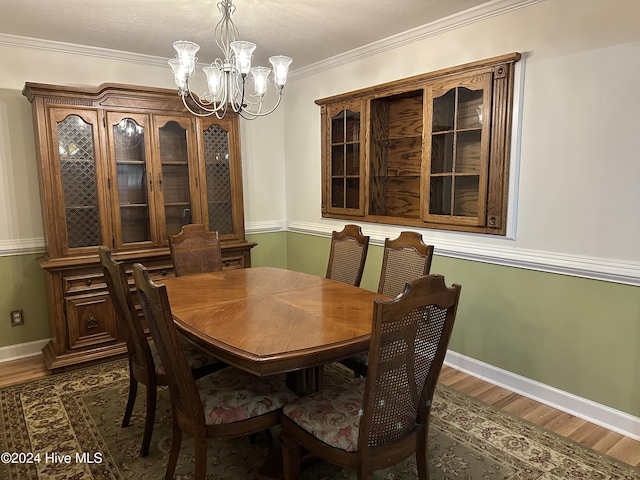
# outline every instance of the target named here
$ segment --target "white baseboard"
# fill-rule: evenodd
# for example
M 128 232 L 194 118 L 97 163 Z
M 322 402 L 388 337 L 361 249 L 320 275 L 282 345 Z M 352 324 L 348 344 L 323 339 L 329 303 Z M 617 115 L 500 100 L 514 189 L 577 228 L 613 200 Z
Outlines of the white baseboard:
M 35 341 L 19 344 L 0 347 L 0 363 L 19 359 L 37 355 L 41 353 L 42 348 L 51 340 L 49 338 Z
M 547 405 L 636 440 L 640 440 L 640 418 L 631 415 L 612 408 L 552 387 L 449 350 L 445 358 L 445 364 L 458 370 Z

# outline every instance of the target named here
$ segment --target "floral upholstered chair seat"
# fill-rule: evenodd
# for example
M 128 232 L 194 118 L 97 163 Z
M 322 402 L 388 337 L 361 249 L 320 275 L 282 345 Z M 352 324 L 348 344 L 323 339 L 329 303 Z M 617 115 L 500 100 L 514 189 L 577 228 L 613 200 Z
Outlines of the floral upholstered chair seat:
M 191 370 L 197 370 L 213 364 L 220 361 L 206 352 L 183 336 L 181 336 L 181 344 L 188 364 Z M 162 375 L 166 373 L 154 343 L 149 343 L 149 344 L 155 367 L 155 374 Z
M 297 397 L 278 377 L 258 377 L 235 368 L 226 368 L 221 370 L 196 381 L 202 402 L 205 418 L 205 424 L 210 425 L 218 425 L 236 422 L 260 416 L 279 409 Z
M 359 378 L 354 381 L 332 387 L 314 394 L 297 399 L 284 407 L 283 414 L 293 421 L 303 429 L 330 446 L 349 452 L 357 451 L 360 418 L 362 414 L 362 404 L 366 379 Z

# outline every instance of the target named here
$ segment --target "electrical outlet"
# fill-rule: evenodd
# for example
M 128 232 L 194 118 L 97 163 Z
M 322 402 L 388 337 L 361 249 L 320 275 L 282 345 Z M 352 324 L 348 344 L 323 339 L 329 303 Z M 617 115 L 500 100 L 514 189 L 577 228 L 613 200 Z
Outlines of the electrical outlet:
M 24 325 L 23 311 L 21 310 L 15 310 L 10 312 L 11 320 L 11 325 L 13 326 Z

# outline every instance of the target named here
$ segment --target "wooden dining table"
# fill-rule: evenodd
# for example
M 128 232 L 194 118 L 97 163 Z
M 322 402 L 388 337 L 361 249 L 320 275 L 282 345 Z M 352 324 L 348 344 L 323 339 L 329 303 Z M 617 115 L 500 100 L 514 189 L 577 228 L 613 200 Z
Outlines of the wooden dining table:
M 323 365 L 368 351 L 372 327 L 373 304 L 375 299 L 387 299 L 383 295 L 333 280 L 300 272 L 270 267 L 258 267 L 184 276 L 158 281 L 166 286 L 174 321 L 180 331 L 228 364 L 258 376 L 285 374 L 288 386 L 302 396 L 321 387 Z M 257 480 L 278 479 L 282 478 L 282 459 L 276 435 L 272 436 L 267 457 L 257 473 Z
M 184 276 L 161 281 L 166 287 L 172 312 L 178 329 L 211 352 L 215 356 L 231 365 L 258 376 L 264 376 L 292 372 L 301 372 L 368 351 L 372 325 L 373 300 L 387 298 L 368 290 L 310 274 L 272 267 L 258 267 Z M 299 377 L 289 377 L 289 384 L 299 390 L 301 381 Z

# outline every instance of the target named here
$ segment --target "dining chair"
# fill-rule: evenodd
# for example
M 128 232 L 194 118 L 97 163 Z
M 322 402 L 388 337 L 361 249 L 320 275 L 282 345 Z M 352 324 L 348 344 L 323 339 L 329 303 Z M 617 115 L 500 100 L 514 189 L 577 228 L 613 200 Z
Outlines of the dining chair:
M 410 282 L 402 294 L 394 300 L 374 300 L 373 327 L 369 352 L 369 375 L 292 401 L 283 410 L 281 440 L 283 458 L 284 480 L 299 479 L 301 447 L 327 462 L 344 467 L 357 469 L 357 479 L 363 479 L 376 470 L 394 465 L 415 453 L 419 479 L 428 480 L 427 450 L 429 419 L 433 396 L 455 319 L 461 286 L 456 284 L 448 289 L 441 275 L 428 275 Z
M 394 239 L 385 238 L 382 265 L 377 292 L 393 299 L 403 292 L 407 282 L 428 274 L 431 266 L 433 253 L 433 246 L 424 244 L 421 234 L 411 231 L 402 231 L 398 237 Z M 342 364 L 354 371 L 355 376 L 367 376 L 368 354 L 362 354 L 341 361 Z
M 340 281 L 352 285 L 359 286 L 361 281 L 367 253 L 370 236 L 363 236 L 360 226 L 352 224 L 346 224 L 342 231 L 333 231 L 332 236 L 326 278 Z
M 428 274 L 431 266 L 433 253 L 433 246 L 424 244 L 421 234 L 411 231 L 402 231 L 398 237 L 392 240 L 386 237 L 384 248 L 380 278 L 377 292 L 388 297 L 394 298 L 403 292 L 407 282 Z
M 172 442 L 164 479 L 172 479 L 180 449 L 183 432 L 194 437 L 195 480 L 205 480 L 207 464 L 207 438 L 228 438 L 258 433 L 279 425 L 282 407 L 298 396 L 286 387 L 285 382 L 276 376 L 258 377 L 233 367 L 228 367 L 196 380 L 190 373 L 170 308 L 166 287 L 162 285 L 157 285 L 151 280 L 147 269 L 140 264 L 134 264 L 134 279 L 144 314 L 166 370 L 172 409 Z
M 183 226 L 181 230 L 178 234 L 169 236 L 169 243 L 171 255 L 174 266 L 175 275 L 179 276 L 217 271 L 222 271 L 222 255 L 219 237 L 217 231 L 209 231 L 201 224 L 188 224 Z
M 154 344 L 150 344 L 142 326 L 127 279 L 123 262 L 114 261 L 110 251 L 104 246 L 99 246 L 99 257 L 108 290 L 115 310 L 118 329 L 124 336 L 126 342 L 130 377 L 128 399 L 121 427 L 129 426 L 136 399 L 139 382 L 146 386 L 146 411 L 144 432 L 140 453 L 141 457 L 148 456 L 155 418 L 157 386 L 167 385 L 167 381 L 164 364 L 160 361 Z M 217 360 L 182 336 L 181 343 L 184 349 L 189 367 L 197 378 L 227 365 Z

